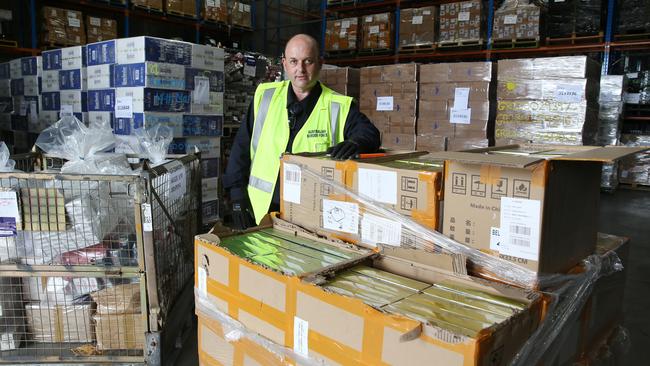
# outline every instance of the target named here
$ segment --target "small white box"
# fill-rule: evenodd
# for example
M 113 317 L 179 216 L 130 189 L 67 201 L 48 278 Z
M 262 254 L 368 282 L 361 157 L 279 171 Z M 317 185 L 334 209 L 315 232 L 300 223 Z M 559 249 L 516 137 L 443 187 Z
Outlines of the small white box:
M 86 92 L 75 90 L 60 91 L 60 98 L 61 106 L 66 105 L 71 105 L 73 109 L 73 113 L 80 113 L 86 111 Z
M 224 71 L 224 58 L 225 56 L 224 49 L 205 45 L 192 44 L 192 50 L 191 67 L 195 68 L 219 71 Z
M 89 90 L 106 89 L 113 87 L 113 76 L 114 64 L 101 64 L 103 65 L 87 66 L 87 85 Z
M 80 69 L 86 66 L 85 57 L 85 46 L 75 46 L 71 47 L 61 48 L 62 54 L 62 70 Z
M 190 105 L 190 114 L 223 114 L 223 97 L 224 93 L 220 92 L 209 92 L 209 104 L 194 104 L 194 103 Z
M 59 91 L 59 70 L 44 70 L 42 74 L 42 92 L 55 92 Z

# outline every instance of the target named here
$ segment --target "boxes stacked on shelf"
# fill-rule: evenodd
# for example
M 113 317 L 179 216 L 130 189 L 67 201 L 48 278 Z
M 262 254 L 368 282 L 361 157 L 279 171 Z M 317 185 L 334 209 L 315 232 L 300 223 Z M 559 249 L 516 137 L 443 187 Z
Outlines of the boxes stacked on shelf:
M 230 24 L 242 27 L 248 28 L 252 28 L 252 19 L 251 6 L 249 2 L 245 1 L 229 1 L 230 11 Z
M 342 54 L 349 54 L 357 50 L 358 30 L 358 22 L 359 18 L 355 17 L 349 18 L 331 20 L 327 20 L 325 40 L 325 51 L 331 55 Z
M 166 11 L 171 14 L 180 15 L 188 17 L 195 17 L 197 14 L 196 8 L 197 0 L 166 0 Z
M 114 19 L 106 18 L 102 18 L 90 16 L 86 16 L 87 32 L 87 43 L 94 43 L 117 38 L 117 23 Z
M 623 0 L 617 3 L 618 7 L 618 31 L 623 34 L 628 33 L 644 33 L 650 31 L 650 1 L 646 0 Z
M 420 66 L 420 79 L 418 103 L 417 144 L 417 149 L 428 151 L 461 150 L 488 146 L 492 129 L 491 125 L 494 118 L 494 86 L 492 82 L 496 67 L 490 62 L 462 62 L 458 63 L 429 64 Z
M 227 0 L 205 0 L 204 5 L 204 19 L 206 20 L 219 22 L 224 23 L 228 23 L 228 9 Z
M 619 142 L 620 132 L 624 107 L 624 95 L 627 88 L 627 78 L 623 75 L 602 75 L 600 82 L 599 105 L 599 114 L 598 145 L 605 145 L 616 146 Z M 612 190 L 618 186 L 618 163 L 603 165 L 603 172 L 602 176 L 601 187 Z
M 225 123 L 238 125 L 244 120 L 258 84 L 264 81 L 275 81 L 275 77 L 269 80 L 267 73 L 267 69 L 269 65 L 268 61 L 265 57 L 233 51 L 227 53 L 225 63 L 225 84 L 226 92 L 224 96 Z
M 13 110 L 13 103 L 11 93 L 11 83 L 10 62 L 3 63 L 0 63 L 0 136 L 7 145 L 11 152 L 13 152 L 13 143 L 9 140 L 12 140 L 11 135 L 11 117 Z
M 58 121 L 62 115 L 73 115 L 82 122 L 88 123 L 87 102 L 88 91 L 86 53 L 86 46 L 75 46 L 47 51 L 43 51 L 43 92 L 41 96 L 43 108 L 37 133 Z
M 400 14 L 399 39 L 399 49 L 411 49 L 434 48 L 436 40 L 436 22 L 438 14 L 438 8 L 435 6 L 426 6 L 428 7 L 401 9 Z
M 134 134 L 135 129 L 141 127 L 147 128 L 154 125 L 166 125 L 172 129 L 174 139 L 168 152 L 176 154 L 193 153 L 195 147 L 200 148 L 203 172 L 203 195 L 204 223 L 216 219 L 218 214 L 218 181 L 220 166 L 220 138 L 223 128 L 224 56 L 223 49 L 177 41 L 173 41 L 150 37 L 135 37 L 103 42 L 88 45 L 88 83 L 89 87 L 88 104 L 90 120 L 95 123 L 109 121 L 112 125 L 115 133 L 123 143 L 118 146 L 118 150 L 129 151 L 129 145 L 137 144 Z
M 650 186 L 650 153 L 646 151 L 625 159 L 620 162 L 619 169 L 619 183 Z M 650 135 L 622 134 L 620 138 L 620 143 L 625 146 L 643 146 L 650 147 Z
M 538 41 L 540 37 L 540 8 L 538 5 L 524 1 L 520 2 L 516 0 L 506 0 L 500 8 L 495 11 L 492 38 L 493 41 L 533 40 Z
M 381 14 L 365 15 L 361 17 L 361 45 L 360 49 L 363 51 L 383 51 L 393 49 L 394 33 L 394 18 L 393 13 L 379 13 Z
M 40 56 L 32 56 L 13 60 L 9 62 L 10 90 L 11 98 L 2 97 L 3 101 L 11 104 L 11 108 L 7 106 L 4 110 L 6 112 L 11 110 L 10 125 L 10 130 L 12 131 L 14 152 L 26 152 L 31 149 L 33 137 L 30 133 L 40 132 L 37 128 L 42 107 L 40 97 L 42 85 L 42 60 Z
M 556 38 L 578 36 L 597 35 L 603 28 L 602 23 L 604 11 L 603 5 L 608 3 L 601 0 L 549 0 L 546 17 L 546 32 L 548 37 Z
M 154 10 L 162 12 L 164 8 L 164 0 L 131 0 L 132 4 L 137 7 L 141 7 L 150 10 Z
M 440 4 L 439 46 L 481 45 L 483 39 L 481 26 L 483 22 L 483 15 L 482 2 L 479 0 L 472 0 L 468 1 Z
M 375 125 L 381 133 L 383 147 L 402 150 L 414 150 L 417 115 L 418 91 L 418 64 L 413 63 L 409 64 L 402 64 L 366 67 L 360 70 L 360 109 Z
M 529 59 L 499 60 L 497 96 L 498 101 L 495 134 L 497 145 L 524 142 L 575 145 L 594 144 L 597 132 L 598 110 L 597 105 L 600 65 L 586 56 L 569 56 Z
M 355 68 L 347 67 L 340 68 L 323 68 L 320 73 L 320 82 L 324 84 L 331 89 L 343 95 L 352 96 L 355 100 L 359 101 L 360 85 L 360 70 Z
M 56 46 L 81 45 L 86 43 L 86 34 L 84 21 L 82 13 L 77 11 L 44 6 L 42 12 L 43 21 L 42 38 L 44 45 L 49 47 Z

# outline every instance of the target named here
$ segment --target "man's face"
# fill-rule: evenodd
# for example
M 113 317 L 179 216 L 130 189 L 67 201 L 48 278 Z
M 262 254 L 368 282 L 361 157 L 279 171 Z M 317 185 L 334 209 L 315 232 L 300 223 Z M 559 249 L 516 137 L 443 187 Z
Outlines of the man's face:
M 305 90 L 309 90 L 315 85 L 318 80 L 321 66 L 319 57 L 316 53 L 316 50 L 308 40 L 299 38 L 291 40 L 285 50 L 285 56 L 283 59 L 283 65 L 286 73 L 293 86 Z

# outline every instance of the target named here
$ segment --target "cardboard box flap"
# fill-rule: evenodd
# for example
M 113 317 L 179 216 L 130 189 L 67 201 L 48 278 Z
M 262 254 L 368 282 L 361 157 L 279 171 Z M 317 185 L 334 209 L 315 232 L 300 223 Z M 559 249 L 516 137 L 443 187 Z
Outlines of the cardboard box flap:
M 476 164 L 484 164 L 495 165 L 518 168 L 525 168 L 546 159 L 542 157 L 538 157 L 501 154 L 484 154 L 464 152 L 439 152 L 430 154 L 431 157 L 436 158 Z
M 635 147 L 613 146 L 606 146 L 570 154 L 562 156 L 554 157 L 553 160 L 591 161 L 607 163 L 611 163 L 624 157 L 648 150 L 650 147 Z
M 449 273 L 453 273 L 457 275 L 467 276 L 467 270 L 466 257 L 460 254 L 433 253 L 418 249 L 412 249 L 383 245 L 379 245 L 381 255 L 382 254 L 404 259 L 416 263 L 427 265 Z

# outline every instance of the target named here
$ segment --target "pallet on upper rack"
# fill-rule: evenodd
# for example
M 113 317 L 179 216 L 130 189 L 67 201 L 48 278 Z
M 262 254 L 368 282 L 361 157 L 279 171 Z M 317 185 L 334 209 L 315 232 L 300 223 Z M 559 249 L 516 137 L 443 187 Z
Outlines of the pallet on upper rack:
M 394 50 L 391 48 L 378 48 L 376 49 L 363 49 L 359 50 L 358 55 L 362 56 L 386 55 L 393 54 Z
M 648 104 L 625 104 L 625 110 L 624 117 L 650 117 L 650 105 Z
M 196 18 L 196 14 L 192 14 L 178 11 L 174 10 L 168 10 L 167 13 L 169 15 L 185 18 L 189 18 L 194 19 Z
M 484 42 L 482 39 L 476 39 L 472 40 L 464 40 L 448 41 L 444 41 L 438 42 L 438 49 L 445 49 L 468 48 L 479 48 L 483 46 Z
M 417 53 L 428 53 L 435 52 L 436 48 L 437 48 L 436 44 L 421 44 L 419 45 L 408 45 L 400 46 L 398 53 L 402 54 Z
M 331 58 L 336 58 L 351 57 L 356 55 L 357 51 L 356 49 L 347 49 L 343 50 L 326 50 L 325 53 L 326 57 Z
M 355 2 L 355 0 L 328 0 L 327 3 L 328 6 L 336 6 L 349 5 L 353 5 Z
M 529 38 L 527 39 L 519 39 L 497 40 L 493 40 L 491 45 L 493 49 L 506 49 L 529 48 L 539 48 L 539 38 Z
M 546 45 L 573 45 L 582 44 L 599 43 L 603 42 L 604 38 L 603 32 L 599 32 L 598 34 L 594 35 L 579 35 L 573 32 L 570 36 L 562 37 L 546 37 Z
M 133 4 L 133 8 L 136 9 L 138 9 L 147 12 L 153 13 L 157 13 L 162 14 L 164 9 L 153 6 L 137 4 Z
M 620 34 L 618 34 L 614 35 L 614 40 L 617 41 L 624 41 L 645 40 L 650 39 L 650 31 L 649 33 L 647 29 L 642 31 L 636 32 L 631 32 Z

